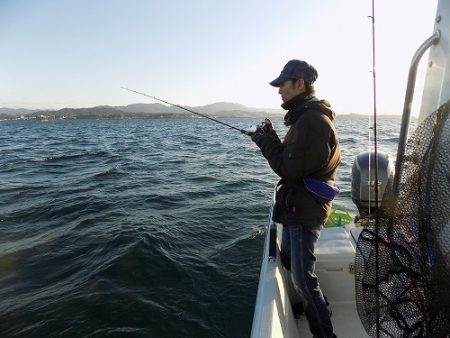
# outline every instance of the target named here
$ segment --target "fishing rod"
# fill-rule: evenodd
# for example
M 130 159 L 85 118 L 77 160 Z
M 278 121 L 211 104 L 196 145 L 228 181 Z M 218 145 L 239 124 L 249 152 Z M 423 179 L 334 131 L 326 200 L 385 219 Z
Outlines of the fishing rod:
M 378 168 L 379 164 L 378 159 L 377 129 L 377 113 L 376 68 L 376 61 L 375 16 L 375 0 L 371 0 L 371 8 L 372 12 L 370 17 L 372 29 L 372 71 L 373 93 L 373 115 L 374 119 L 373 124 L 374 150 L 375 164 L 374 177 L 375 183 L 374 188 L 375 206 L 378 208 L 379 197 L 378 180 L 379 173 Z M 375 303 L 376 309 L 376 338 L 380 337 L 380 285 L 379 277 L 380 273 L 379 256 L 379 212 L 376 210 L 375 217 L 375 236 L 377 240 L 375 242 L 375 277 L 377 286 Z M 370 155 L 368 160 L 370 161 Z M 370 169 L 370 162 L 369 166 Z
M 173 103 L 161 99 L 154 96 L 150 95 L 125 87 L 121 86 L 122 89 L 147 97 L 151 98 L 156 100 L 179 108 L 199 116 L 201 116 L 215 122 L 226 126 L 230 128 L 238 131 L 246 135 L 251 136 L 251 133 L 245 130 L 241 129 L 238 128 L 226 123 L 213 118 L 207 115 L 203 114 Z

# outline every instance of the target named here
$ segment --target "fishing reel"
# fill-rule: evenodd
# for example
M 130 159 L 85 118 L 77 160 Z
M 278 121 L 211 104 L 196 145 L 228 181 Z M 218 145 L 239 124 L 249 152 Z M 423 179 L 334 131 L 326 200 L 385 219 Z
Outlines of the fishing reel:
M 273 124 L 271 120 L 269 118 L 265 118 L 259 125 L 257 125 L 255 133 L 274 133 L 275 131 L 274 127 L 273 129 Z
M 266 133 L 275 134 L 276 136 L 276 132 L 273 126 L 272 122 L 269 118 L 265 118 L 261 123 L 256 126 L 255 131 L 240 131 L 247 135 L 253 138 L 255 136 L 259 134 L 260 135 Z

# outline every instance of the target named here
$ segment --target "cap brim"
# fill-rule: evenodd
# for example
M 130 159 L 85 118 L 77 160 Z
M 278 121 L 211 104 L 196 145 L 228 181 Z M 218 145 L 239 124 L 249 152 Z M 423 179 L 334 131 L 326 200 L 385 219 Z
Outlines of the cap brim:
M 283 76 L 280 75 L 280 76 L 268 84 L 270 84 L 272 86 L 276 87 L 280 87 L 287 79 Z

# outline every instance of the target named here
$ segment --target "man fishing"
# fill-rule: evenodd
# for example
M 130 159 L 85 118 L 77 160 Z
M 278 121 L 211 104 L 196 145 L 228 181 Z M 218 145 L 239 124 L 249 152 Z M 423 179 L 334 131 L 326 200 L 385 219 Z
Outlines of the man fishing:
M 330 317 L 331 315 L 314 271 L 316 258 L 314 252 L 321 230 L 331 211 L 331 201 L 336 193 L 334 183 L 340 159 L 340 151 L 337 133 L 332 121 L 335 115 L 328 102 L 315 97 L 314 83 L 318 76 L 316 69 L 305 61 L 291 60 L 285 66 L 278 77 L 269 84 L 277 88 L 283 102 L 282 106 L 287 112 L 283 121 L 289 128 L 283 141 L 279 139 L 269 118 L 250 135 L 275 173 L 281 178 L 277 187 L 276 200 L 273 213 L 273 221 L 283 224 L 283 234 L 281 252 L 283 264 L 290 271 L 295 290 L 304 298 L 305 314 L 314 337 L 335 337 Z

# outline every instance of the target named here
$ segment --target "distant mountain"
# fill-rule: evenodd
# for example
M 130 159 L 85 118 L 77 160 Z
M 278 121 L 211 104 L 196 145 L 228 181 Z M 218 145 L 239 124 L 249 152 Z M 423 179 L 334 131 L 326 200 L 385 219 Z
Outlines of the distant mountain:
M 202 106 L 183 106 L 186 108 L 193 111 L 204 114 L 215 114 L 227 112 L 234 112 L 238 111 L 247 112 L 267 112 L 267 110 L 273 111 L 273 109 L 252 108 L 238 103 L 219 102 Z M 114 107 L 127 112 L 134 113 L 168 113 L 172 114 L 180 113 L 180 108 L 178 107 L 165 105 L 157 103 L 152 104 L 147 104 L 139 103 L 126 106 Z
M 248 107 L 242 104 L 238 103 L 219 102 L 199 107 L 195 107 L 192 109 L 198 109 L 198 112 L 213 113 L 217 113 L 231 111 L 238 111 L 258 113 L 275 114 L 280 114 L 284 112 L 284 109 L 262 108 Z
M 238 103 L 218 102 L 217 103 L 209 104 L 204 106 L 198 107 L 188 107 L 186 108 L 194 109 L 198 109 L 199 112 L 204 112 L 215 113 L 223 111 L 251 111 L 251 110 L 255 111 L 254 109 L 247 107 L 244 105 Z
M 196 115 L 174 106 L 165 105 L 158 103 L 147 104 L 141 103 L 137 103 L 124 106 L 110 106 L 106 105 L 87 108 L 65 108 L 58 110 L 38 110 L 24 109 L 0 108 L 0 120 L 32 119 L 43 120 L 68 119 L 121 119 L 144 118 L 177 118 L 196 117 Z M 284 110 L 280 109 L 254 108 L 237 103 L 221 102 L 193 107 L 185 106 L 185 108 L 201 114 L 213 117 L 258 117 L 263 118 L 269 116 L 275 117 L 284 115 Z M 365 119 L 370 116 L 366 114 L 337 114 L 336 119 Z M 381 114 L 377 116 L 381 119 L 400 119 L 402 115 L 383 115 Z
M 175 113 L 179 112 L 180 109 L 175 107 L 165 105 L 157 103 L 149 104 L 138 103 L 136 104 L 132 104 L 125 106 L 118 106 L 113 108 L 115 108 L 123 111 L 129 113 L 139 113 L 156 114 Z
M 0 119 L 18 119 L 22 116 L 26 119 L 55 120 L 56 119 L 118 119 L 141 118 L 179 118 L 194 117 L 195 115 L 178 107 L 165 105 L 157 103 L 149 104 L 138 103 L 125 106 L 99 106 L 87 108 L 65 108 L 58 110 L 40 110 L 18 109 L 0 108 Z M 252 108 L 236 103 L 219 102 L 203 106 L 192 107 L 186 106 L 185 108 L 201 114 L 216 117 L 261 117 L 274 114 L 279 114 L 283 110 L 271 109 Z

